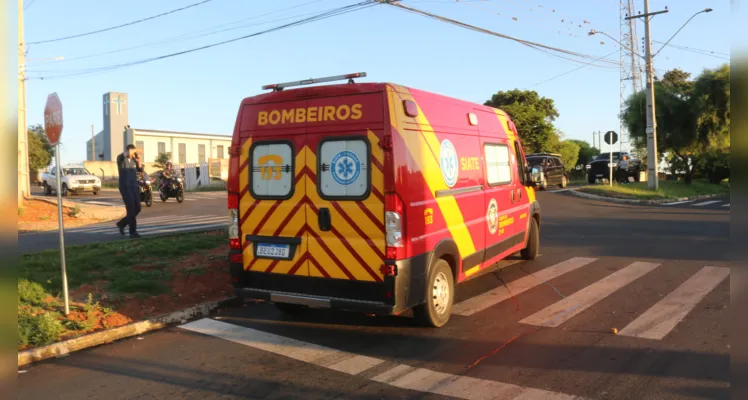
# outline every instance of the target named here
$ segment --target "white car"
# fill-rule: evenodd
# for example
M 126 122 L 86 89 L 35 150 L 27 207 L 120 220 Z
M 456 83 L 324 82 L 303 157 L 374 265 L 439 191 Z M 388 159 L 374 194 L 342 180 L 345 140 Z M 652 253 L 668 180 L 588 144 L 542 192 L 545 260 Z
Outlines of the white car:
M 101 188 L 101 180 L 96 176 L 92 174 L 86 169 L 82 167 L 63 167 L 61 173 L 61 195 L 66 197 L 72 194 L 84 192 L 93 192 L 94 195 L 97 195 Z M 50 195 L 57 188 L 56 173 L 56 167 L 53 167 L 51 171 L 42 175 L 41 179 L 45 194 Z

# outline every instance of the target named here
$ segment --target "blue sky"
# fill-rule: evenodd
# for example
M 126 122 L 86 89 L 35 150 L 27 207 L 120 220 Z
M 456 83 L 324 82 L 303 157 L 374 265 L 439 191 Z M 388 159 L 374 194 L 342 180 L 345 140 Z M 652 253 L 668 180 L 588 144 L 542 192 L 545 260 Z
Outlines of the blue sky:
M 47 94 L 57 92 L 64 104 L 63 163 L 83 161 L 86 143 L 93 123 L 97 132 L 102 128 L 101 95 L 109 91 L 128 92 L 130 124 L 136 128 L 231 134 L 241 99 L 260 93 L 263 84 L 363 71 L 369 74 L 367 81 L 388 81 L 480 103 L 497 91 L 528 87 L 554 100 L 560 113 L 555 125 L 569 138 L 591 141 L 593 130 L 619 130 L 619 68 L 583 68 L 551 80 L 581 64 L 535 51 L 520 44 L 411 14 L 390 6 L 379 6 L 181 56 L 102 73 L 44 80 L 32 79 L 27 82 L 28 124 L 43 123 L 43 110 Z M 204 5 L 124 28 L 80 38 L 29 46 L 29 77 L 52 76 L 138 60 L 197 47 L 281 25 L 308 14 L 354 3 L 358 0 L 214 0 Z M 586 35 L 591 28 L 619 37 L 618 0 L 493 0 L 489 1 L 409 0 L 405 4 L 519 38 L 600 57 L 618 49 L 609 37 Z M 31 42 L 77 34 L 128 22 L 198 2 L 194 0 L 65 1 L 27 0 L 25 40 Z M 709 6 L 715 11 L 695 17 L 671 43 L 729 55 L 729 0 L 650 0 L 650 11 L 669 8 L 671 12 L 653 18 L 652 39 L 663 43 L 694 13 Z M 694 74 L 730 61 L 669 47 L 655 58 L 655 67 L 660 73 L 678 67 Z M 230 28 L 237 29 L 186 40 L 175 37 Z M 43 60 L 55 56 L 66 57 L 63 61 Z M 639 23 L 638 36 L 643 37 L 643 25 Z M 635 1 L 638 12 L 644 3 Z M 609 58 L 618 60 L 617 52 Z

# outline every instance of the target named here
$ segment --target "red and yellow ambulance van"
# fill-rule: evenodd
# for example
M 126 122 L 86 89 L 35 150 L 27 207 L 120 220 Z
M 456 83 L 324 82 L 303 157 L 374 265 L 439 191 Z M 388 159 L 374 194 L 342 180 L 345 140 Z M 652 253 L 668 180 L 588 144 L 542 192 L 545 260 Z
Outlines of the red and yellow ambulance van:
M 336 308 L 380 314 L 398 314 L 410 309 L 421 323 L 438 328 L 450 318 L 456 285 L 519 251 L 524 259 L 535 259 L 539 246 L 540 208 L 534 194 L 534 176 L 527 168 L 515 125 L 504 111 L 389 83 L 356 83 L 352 80 L 366 75 L 365 73 L 264 86 L 274 91 L 244 99 L 239 109 L 230 150 L 228 193 L 230 252 L 230 269 L 234 287 L 240 296 L 270 301 L 287 313 L 310 307 Z M 303 86 L 309 83 L 327 82 L 347 78 L 348 83 L 319 86 Z

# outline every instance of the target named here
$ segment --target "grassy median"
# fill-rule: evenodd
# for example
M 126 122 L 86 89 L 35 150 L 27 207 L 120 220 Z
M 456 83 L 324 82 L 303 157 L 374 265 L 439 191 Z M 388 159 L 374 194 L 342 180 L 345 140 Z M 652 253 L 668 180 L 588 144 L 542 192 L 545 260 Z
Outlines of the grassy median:
M 71 313 L 64 317 L 61 290 L 60 256 L 58 251 L 48 251 L 23 255 L 18 283 L 19 301 L 18 305 L 19 349 L 43 345 L 96 330 L 123 325 L 133 321 L 195 305 L 204 301 L 226 297 L 230 290 L 230 285 L 226 261 L 227 235 L 223 230 L 74 246 L 66 247 L 66 260 Z
M 713 184 L 705 181 L 695 180 L 690 184 L 686 184 L 681 181 L 660 181 L 656 192 L 648 189 L 647 182 L 643 182 L 624 184 L 615 183 L 612 187 L 608 185 L 589 186 L 579 189 L 579 191 L 608 197 L 628 199 L 654 200 L 665 199 L 673 199 L 706 195 L 721 194 L 730 194 L 730 189 L 729 182 L 723 182 L 719 184 Z

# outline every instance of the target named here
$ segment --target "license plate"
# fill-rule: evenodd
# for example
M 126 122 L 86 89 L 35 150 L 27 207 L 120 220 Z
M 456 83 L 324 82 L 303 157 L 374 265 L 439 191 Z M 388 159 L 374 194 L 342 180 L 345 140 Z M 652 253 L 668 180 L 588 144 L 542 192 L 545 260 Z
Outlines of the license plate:
M 597 174 L 596 177 L 602 177 L 605 175 L 601 174 Z
M 290 244 L 276 244 L 258 243 L 257 246 L 256 253 L 257 257 L 276 258 L 282 259 L 289 258 L 290 248 Z

